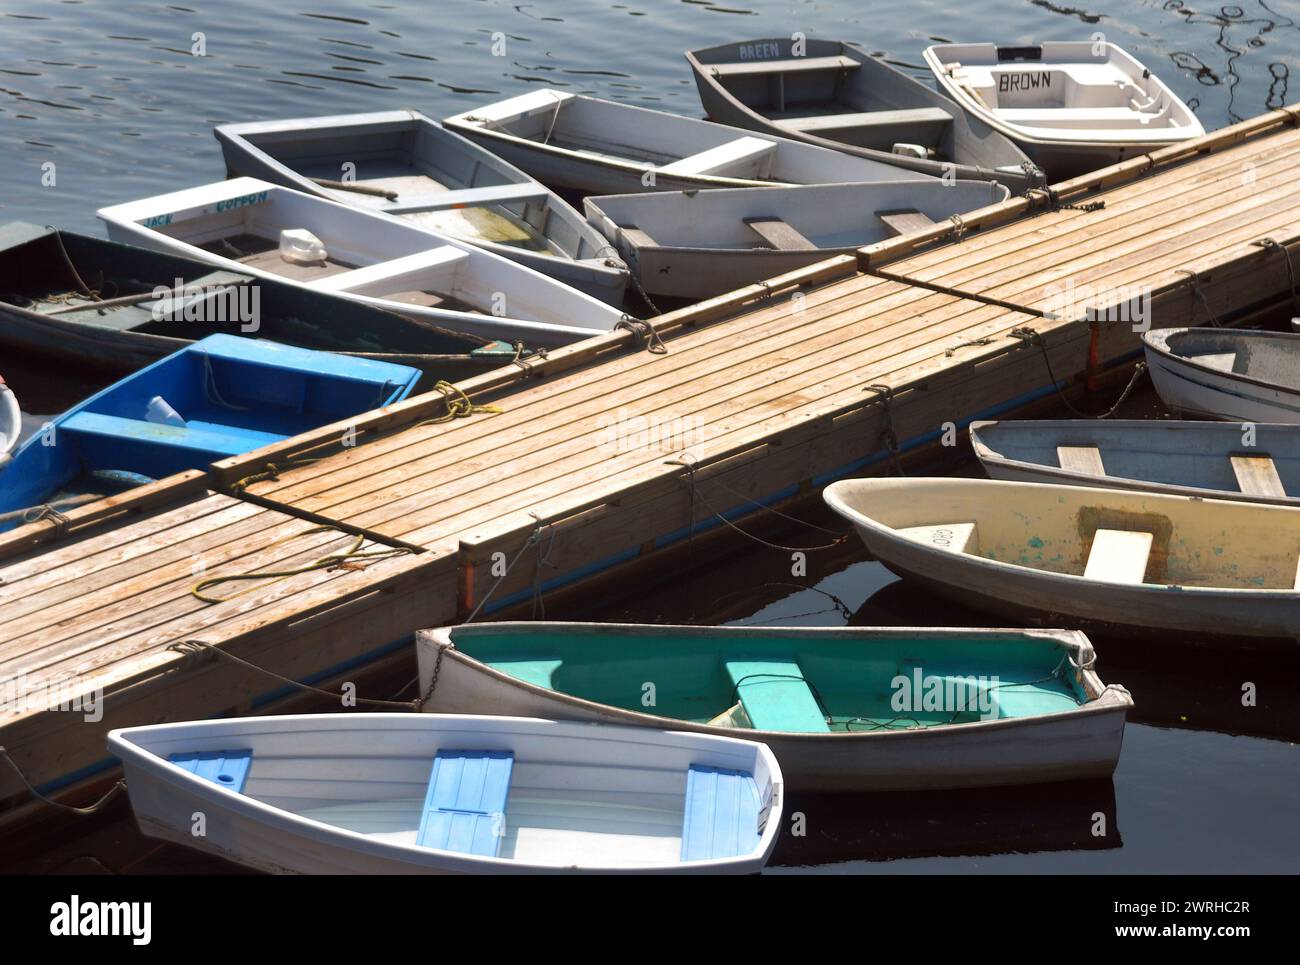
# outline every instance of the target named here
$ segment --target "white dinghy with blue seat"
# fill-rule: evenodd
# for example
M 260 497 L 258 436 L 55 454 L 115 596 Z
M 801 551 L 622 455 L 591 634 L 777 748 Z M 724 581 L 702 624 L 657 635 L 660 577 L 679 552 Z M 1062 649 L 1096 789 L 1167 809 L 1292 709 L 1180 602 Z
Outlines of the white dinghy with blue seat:
M 142 832 L 269 872 L 360 874 L 624 872 L 634 873 L 751 873 L 764 867 L 781 826 L 783 786 L 779 764 L 765 745 L 731 738 L 651 729 L 521 718 L 423 714 L 335 714 L 226 719 L 135 727 L 110 732 L 108 747 L 123 762 L 131 802 Z M 192 815 L 206 814 L 205 835 L 192 835 Z

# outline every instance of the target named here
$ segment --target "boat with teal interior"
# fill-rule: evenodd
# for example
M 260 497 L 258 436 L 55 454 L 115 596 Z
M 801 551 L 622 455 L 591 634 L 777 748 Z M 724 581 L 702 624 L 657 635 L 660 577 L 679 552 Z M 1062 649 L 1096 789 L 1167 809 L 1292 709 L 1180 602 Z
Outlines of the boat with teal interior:
M 416 635 L 425 710 L 444 713 L 477 712 L 639 725 L 760 739 L 775 752 L 791 789 L 843 791 L 988 786 L 1109 776 L 1117 763 L 1130 697 L 1122 687 L 1104 685 L 1094 671 L 1094 648 L 1080 631 L 1007 629 L 781 628 L 617 625 L 545 622 L 482 624 L 422 631 Z
M 198 468 L 399 401 L 412 391 L 422 374 L 417 368 L 280 345 L 272 342 L 218 334 L 192 344 L 114 384 L 47 423 L 0 465 L 0 530 L 186 470 Z

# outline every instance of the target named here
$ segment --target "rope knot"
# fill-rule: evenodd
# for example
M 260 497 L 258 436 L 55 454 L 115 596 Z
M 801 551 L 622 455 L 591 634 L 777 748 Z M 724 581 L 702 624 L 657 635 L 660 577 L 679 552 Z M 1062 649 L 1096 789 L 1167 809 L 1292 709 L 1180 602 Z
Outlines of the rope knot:
M 657 331 L 649 322 L 624 314 L 621 319 L 615 326 L 616 330 L 625 330 L 631 332 L 638 344 L 645 345 L 651 354 L 666 355 L 668 351 Z

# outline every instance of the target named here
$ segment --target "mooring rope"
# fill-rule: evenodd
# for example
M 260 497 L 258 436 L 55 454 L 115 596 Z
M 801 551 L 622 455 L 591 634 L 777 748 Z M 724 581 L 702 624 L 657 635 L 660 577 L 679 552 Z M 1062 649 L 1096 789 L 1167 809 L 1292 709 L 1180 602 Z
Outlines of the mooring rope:
M 465 392 L 455 385 L 444 380 L 436 383 L 433 389 L 443 395 L 444 403 L 447 410 L 444 415 L 420 421 L 416 427 L 420 427 L 447 423 L 459 418 L 464 418 L 477 414 L 495 415 L 505 412 L 501 407 L 493 404 L 475 404 Z
M 662 314 L 650 297 L 640 281 L 638 272 L 632 270 L 631 266 L 621 257 L 621 252 L 612 244 L 608 244 L 597 250 L 596 257 L 601 257 L 604 252 L 611 252 L 610 257 L 606 259 L 606 264 L 613 263 L 610 267 L 620 267 L 628 272 L 629 278 L 640 297 L 654 315 Z
M 66 265 L 70 270 L 74 279 L 89 296 L 95 301 L 102 300 L 101 293 L 87 285 L 64 247 L 60 230 L 50 225 L 45 227 L 53 233 L 60 252 Z
M 126 780 L 119 780 L 101 797 L 92 804 L 82 807 L 74 807 L 55 800 L 42 793 L 31 783 L 4 746 L 0 746 L 0 757 L 6 761 L 13 772 L 31 795 L 45 804 L 63 812 L 79 816 L 90 816 L 101 810 L 126 788 Z
M 262 471 L 241 478 L 232 483 L 229 488 L 232 493 L 238 493 L 244 491 L 248 486 L 265 481 L 279 481 L 281 472 L 289 471 L 321 461 L 321 457 L 291 459 L 283 462 L 268 462 Z
M 260 666 L 204 641 L 195 639 L 187 639 L 169 644 L 166 649 L 180 654 L 185 658 L 199 658 L 205 654 L 212 655 L 256 672 L 299 690 L 341 701 L 345 698 L 344 694 L 323 689 L 283 675 L 264 667 Z M 419 709 L 416 701 L 400 701 L 350 696 L 356 703 L 374 706 L 396 707 L 411 710 Z
M 1190 270 L 1178 269 L 1175 273 L 1187 275 L 1190 279 L 1193 297 L 1199 299 L 1205 307 L 1210 325 L 1214 327 L 1221 327 L 1219 322 L 1207 297 L 1201 287 L 1198 273 Z
M 1300 292 L 1297 288 L 1295 271 L 1290 251 L 1271 237 L 1265 237 L 1252 243 L 1266 250 L 1277 250 L 1285 257 L 1288 274 L 1288 283 L 1294 309 L 1300 312 Z
M 739 527 L 713 506 L 699 491 L 694 460 L 686 458 L 684 453 L 681 459 L 667 460 L 667 464 L 679 465 L 686 468 L 692 509 L 691 514 L 691 531 L 693 532 L 695 515 L 694 506 L 697 499 L 717 519 L 736 532 L 763 546 L 783 552 L 794 553 L 804 553 L 830 549 L 841 544 L 848 538 L 848 534 L 840 535 L 832 542 L 816 546 L 802 547 L 785 546 L 764 539 Z M 784 516 L 777 511 L 758 504 L 760 509 Z
M 1054 373 L 1047 348 L 1045 337 L 1032 328 L 1026 326 L 1014 329 L 1009 333 L 1010 337 L 1016 338 L 1032 345 L 1037 345 L 1040 349 L 1051 385 L 1063 404 L 1075 415 L 1081 418 L 1098 419 L 1106 419 L 1115 413 L 1126 400 L 1138 383 L 1142 374 L 1148 369 L 1145 361 L 1138 362 L 1128 383 L 1113 405 L 1103 412 L 1092 414 L 1084 412 L 1073 405 L 1065 394 Z
M 646 346 L 650 354 L 664 355 L 668 354 L 668 350 L 660 338 L 658 332 L 649 322 L 635 318 L 625 313 L 619 322 L 613 327 L 617 330 L 621 329 L 631 332 L 638 343 Z
M 281 570 L 254 571 L 206 578 L 195 584 L 191 589 L 191 594 L 201 601 L 210 604 L 225 603 L 256 588 L 251 587 L 238 591 L 227 597 L 216 597 L 205 595 L 203 591 L 211 587 L 231 582 L 268 580 L 275 581 L 319 570 L 349 568 L 364 568 L 364 564 L 352 562 L 358 560 L 377 560 L 411 554 L 415 551 L 408 547 L 384 547 L 373 550 L 360 549 L 367 539 L 364 535 L 356 535 L 349 549 L 342 552 L 328 554 L 308 564 Z M 344 532 L 330 525 L 320 525 L 269 543 L 264 549 L 268 549 L 317 532 Z
M 876 401 L 882 406 L 885 422 L 885 427 L 882 434 L 897 475 L 901 477 L 905 476 L 901 461 L 901 446 L 893 423 L 891 403 L 894 393 L 892 387 L 884 384 L 873 384 L 866 387 L 863 391 L 872 391 L 878 394 Z

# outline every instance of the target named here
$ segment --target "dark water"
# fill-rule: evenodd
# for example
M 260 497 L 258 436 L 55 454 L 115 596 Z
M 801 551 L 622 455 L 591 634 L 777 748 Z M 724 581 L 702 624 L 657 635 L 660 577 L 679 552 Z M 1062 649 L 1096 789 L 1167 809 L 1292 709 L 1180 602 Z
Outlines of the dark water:
M 855 40 L 924 79 L 920 51 L 932 40 L 1025 42 L 1106 35 L 1155 69 L 1212 129 L 1300 98 L 1288 90 L 1291 69 L 1300 69 L 1300 3 L 1252 0 L 1233 6 L 1107 0 L 1101 5 L 1025 0 L 961 3 L 954 0 L 783 2 L 538 2 L 343 3 L 309 0 L 277 14 L 254 2 L 152 4 L 103 0 L 9 0 L 0 11 L 0 219 L 24 219 L 97 233 L 96 208 L 225 176 L 211 127 L 227 121 L 410 107 L 441 117 L 539 84 L 697 115 L 700 106 L 680 52 L 690 47 L 753 36 L 804 34 Z M 1097 639 L 1102 678 L 1127 685 L 1137 701 L 1119 769 L 1113 781 L 980 792 L 792 799 L 788 806 L 807 815 L 807 837 L 781 841 L 774 868 L 890 872 L 1293 872 L 1300 868 L 1300 652 L 1273 654 Z M 791 577 L 788 556 L 737 541 L 722 558 L 698 558 L 671 579 L 628 588 L 629 597 L 600 607 L 551 609 L 548 617 L 740 624 L 978 624 L 987 620 L 925 596 L 859 556 L 852 541 L 831 553 L 810 554 L 808 576 Z M 21 862 L 24 870 L 222 870 L 220 863 L 142 841 L 120 810 Z M 97 387 L 93 379 L 0 355 L 0 369 L 32 412 L 55 412 Z M 817 530 L 784 533 L 784 541 L 821 542 Z M 1244 682 L 1258 687 L 1258 706 L 1242 707 Z M 1097 814 L 1104 815 L 1106 834 L 1094 835 Z M 191 54 L 200 32 L 207 56 Z M 55 184 L 41 184 L 52 162 Z M 970 463 L 948 471 L 977 473 Z

